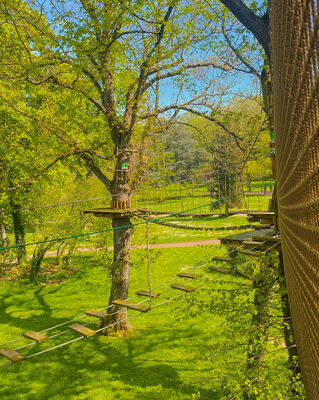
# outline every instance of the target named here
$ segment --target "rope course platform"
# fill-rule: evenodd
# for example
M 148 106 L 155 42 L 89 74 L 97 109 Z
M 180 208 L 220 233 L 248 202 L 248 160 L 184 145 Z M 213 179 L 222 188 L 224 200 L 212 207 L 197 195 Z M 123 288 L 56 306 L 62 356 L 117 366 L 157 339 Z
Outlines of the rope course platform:
M 247 216 L 251 223 L 252 222 L 259 222 L 263 224 L 275 224 L 275 215 L 274 211 L 261 211 L 253 212 L 249 211 L 247 214 Z
M 231 246 L 241 246 L 248 251 L 252 249 L 252 248 L 260 250 L 268 250 L 272 249 L 280 252 L 281 248 L 280 237 L 275 229 L 271 228 L 266 228 L 268 229 L 252 230 L 241 233 L 233 235 L 226 236 L 219 239 L 222 245 Z M 252 255 L 257 255 L 256 253 Z
M 8 359 L 13 363 L 20 362 L 26 359 L 26 357 L 24 356 L 12 349 L 0 349 L 0 354 L 7 358 Z
M 86 214 L 92 214 L 96 217 L 103 217 L 110 218 L 119 217 L 117 218 L 131 217 L 135 214 L 133 209 L 124 209 L 110 208 L 106 207 L 108 208 L 99 208 L 88 210 L 83 211 L 85 215 Z
M 230 262 L 232 262 L 234 259 L 230 257 L 214 257 L 213 256 L 212 261 Z

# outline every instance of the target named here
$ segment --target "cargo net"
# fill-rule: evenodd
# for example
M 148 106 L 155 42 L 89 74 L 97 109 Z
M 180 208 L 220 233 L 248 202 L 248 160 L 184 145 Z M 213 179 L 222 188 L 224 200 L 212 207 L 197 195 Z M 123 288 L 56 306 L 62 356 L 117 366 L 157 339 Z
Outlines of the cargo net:
M 270 10 L 273 106 L 276 149 L 276 160 L 278 195 L 279 217 L 285 269 L 297 345 L 308 399 L 318 399 L 319 387 L 319 220 L 319 32 L 318 0 L 279 0 L 273 2 Z

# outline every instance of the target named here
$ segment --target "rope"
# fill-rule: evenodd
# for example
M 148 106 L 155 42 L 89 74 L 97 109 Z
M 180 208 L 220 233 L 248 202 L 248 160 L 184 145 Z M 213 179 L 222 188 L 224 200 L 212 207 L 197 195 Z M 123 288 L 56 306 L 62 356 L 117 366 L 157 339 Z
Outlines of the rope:
M 183 211 L 173 213 L 168 216 L 162 216 L 145 221 L 141 222 L 134 223 L 126 226 L 122 226 L 95 231 L 92 232 L 84 233 L 57 238 L 34 242 L 9 246 L 0 247 L 0 250 L 7 250 L 15 248 L 23 247 L 40 244 L 55 242 L 67 240 L 76 238 L 81 237 L 89 236 L 97 234 L 102 233 L 113 231 L 121 229 L 131 228 L 131 227 L 145 224 L 148 222 L 153 222 L 164 219 L 170 217 L 184 214 L 194 210 L 209 206 L 213 204 L 218 204 L 219 202 L 232 198 L 230 197 L 238 196 L 238 193 L 231 196 L 211 202 Z M 256 188 L 264 186 L 262 185 L 257 185 Z M 248 191 L 244 193 L 248 193 Z
M 149 228 L 148 223 L 147 221 L 145 225 L 146 227 L 146 235 L 147 253 L 147 277 L 149 292 L 149 305 L 151 308 L 152 298 L 152 291 L 150 279 L 150 260 L 149 241 Z

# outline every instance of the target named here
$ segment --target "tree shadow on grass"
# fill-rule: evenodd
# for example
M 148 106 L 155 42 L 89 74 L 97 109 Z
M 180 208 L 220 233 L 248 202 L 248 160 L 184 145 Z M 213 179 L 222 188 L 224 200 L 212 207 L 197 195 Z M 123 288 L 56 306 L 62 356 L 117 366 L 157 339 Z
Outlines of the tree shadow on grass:
M 139 335 L 135 334 L 125 339 L 110 339 L 98 335 L 88 339 L 84 339 L 71 345 L 23 362 L 19 365 L 12 365 L 7 369 L 3 369 L 7 386 L 0 388 L 0 397 L 9 400 L 17 399 L 32 400 L 88 399 L 146 400 L 175 399 L 192 399 L 192 394 L 199 391 L 192 385 L 184 385 L 179 375 L 185 370 L 189 370 L 189 365 L 165 356 L 165 347 L 172 351 L 173 346 L 177 346 L 184 333 L 177 329 L 171 329 L 168 334 L 164 329 L 155 329 L 148 333 Z M 214 399 L 214 392 L 200 389 L 201 399 Z M 162 353 L 157 349 L 154 354 L 154 345 L 163 347 Z M 195 328 L 192 333 L 196 336 Z

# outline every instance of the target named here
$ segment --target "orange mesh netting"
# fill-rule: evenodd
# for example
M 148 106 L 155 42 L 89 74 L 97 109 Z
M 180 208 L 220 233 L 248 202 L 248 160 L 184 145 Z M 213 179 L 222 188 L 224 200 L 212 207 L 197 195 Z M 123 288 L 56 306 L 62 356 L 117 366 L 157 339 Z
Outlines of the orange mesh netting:
M 293 323 L 302 372 L 308 399 L 319 400 L 319 31 L 318 0 L 272 0 L 270 12 L 273 104 L 276 151 L 276 164 L 279 217 L 283 256 Z

